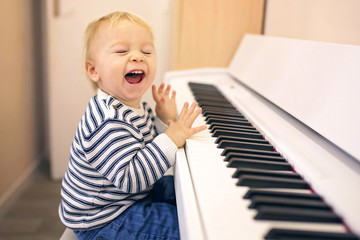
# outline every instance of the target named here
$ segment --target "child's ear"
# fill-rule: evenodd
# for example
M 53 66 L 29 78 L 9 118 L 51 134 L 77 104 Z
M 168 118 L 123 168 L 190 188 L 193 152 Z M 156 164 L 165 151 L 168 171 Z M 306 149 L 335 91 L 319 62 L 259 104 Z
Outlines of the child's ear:
M 85 66 L 86 72 L 89 78 L 96 83 L 100 80 L 100 78 L 99 74 L 98 74 L 94 63 L 90 60 L 86 60 Z

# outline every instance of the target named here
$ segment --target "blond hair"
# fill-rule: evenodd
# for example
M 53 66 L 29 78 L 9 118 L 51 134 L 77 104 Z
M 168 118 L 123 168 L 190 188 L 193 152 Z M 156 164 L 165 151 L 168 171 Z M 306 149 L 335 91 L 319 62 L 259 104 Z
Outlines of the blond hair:
M 83 50 L 83 66 L 86 66 L 86 61 L 90 59 L 90 48 L 95 34 L 98 28 L 102 22 L 109 22 L 110 29 L 114 24 L 115 24 L 121 21 L 130 21 L 130 22 L 138 24 L 144 27 L 150 31 L 151 37 L 153 37 L 152 30 L 149 24 L 143 19 L 139 16 L 135 14 L 127 12 L 117 11 L 119 12 L 114 12 L 106 15 L 89 23 L 84 33 L 83 40 L 84 47 Z M 95 88 L 97 87 L 95 83 L 93 83 Z

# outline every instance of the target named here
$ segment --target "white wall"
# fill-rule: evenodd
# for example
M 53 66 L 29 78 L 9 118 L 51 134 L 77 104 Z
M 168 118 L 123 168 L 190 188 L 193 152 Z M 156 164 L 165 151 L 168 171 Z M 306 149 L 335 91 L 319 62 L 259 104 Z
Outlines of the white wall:
M 349 44 L 360 45 L 360 0 L 267 0 L 266 7 L 264 34 L 268 35 L 294 38 L 310 40 Z

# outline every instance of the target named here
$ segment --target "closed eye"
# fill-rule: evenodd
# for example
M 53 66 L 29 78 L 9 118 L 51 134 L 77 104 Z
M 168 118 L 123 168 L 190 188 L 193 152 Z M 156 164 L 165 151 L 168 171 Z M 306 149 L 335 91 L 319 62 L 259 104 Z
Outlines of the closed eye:
M 124 54 L 127 53 L 127 50 L 118 50 L 120 51 L 116 51 L 116 53 L 120 54 Z

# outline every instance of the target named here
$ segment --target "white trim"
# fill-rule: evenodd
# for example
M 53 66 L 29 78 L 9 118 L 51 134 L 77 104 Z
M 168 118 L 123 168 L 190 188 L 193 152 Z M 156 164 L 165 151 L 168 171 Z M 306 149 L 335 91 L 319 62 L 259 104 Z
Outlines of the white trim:
M 4 213 L 2 212 L 7 210 L 7 204 L 9 204 L 11 199 L 16 197 L 21 191 L 23 187 L 26 182 L 31 176 L 40 164 L 41 160 L 35 160 L 37 161 L 33 161 L 30 165 L 12 185 L 5 192 L 1 197 L 0 195 L 0 210 L 1 208 L 0 215 L 2 215 L 2 214 Z

